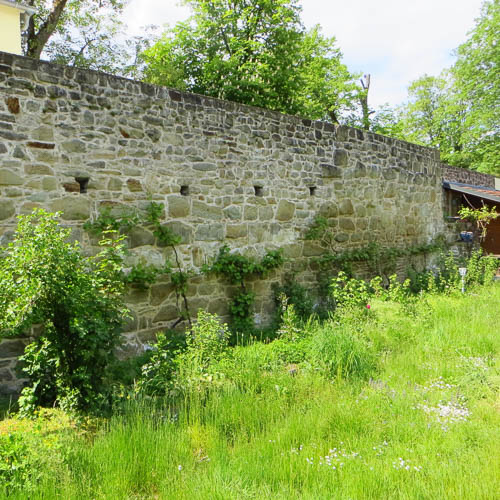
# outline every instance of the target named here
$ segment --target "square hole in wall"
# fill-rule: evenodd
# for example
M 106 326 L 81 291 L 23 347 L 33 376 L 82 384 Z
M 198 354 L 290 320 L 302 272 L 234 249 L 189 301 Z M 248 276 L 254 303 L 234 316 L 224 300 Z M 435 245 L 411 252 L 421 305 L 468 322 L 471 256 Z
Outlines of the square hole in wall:
M 80 188 L 80 190 L 79 192 L 83 194 L 86 193 L 87 193 L 88 184 L 89 182 L 89 178 L 87 177 L 75 177 L 75 181 L 79 184 Z
M 309 187 L 309 190 L 310 196 L 315 196 L 317 192 L 317 188 L 316 186 L 313 186 Z
M 185 185 L 182 185 L 180 189 L 180 194 L 183 196 L 188 196 L 189 194 L 189 186 Z
M 255 196 L 263 197 L 262 196 L 264 195 L 263 191 L 263 187 L 261 186 L 255 185 L 254 188 Z

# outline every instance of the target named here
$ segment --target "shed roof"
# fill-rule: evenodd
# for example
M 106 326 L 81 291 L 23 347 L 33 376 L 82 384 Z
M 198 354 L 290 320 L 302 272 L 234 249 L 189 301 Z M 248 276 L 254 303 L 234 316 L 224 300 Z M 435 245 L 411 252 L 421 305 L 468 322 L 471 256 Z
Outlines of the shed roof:
M 489 187 L 477 186 L 455 182 L 443 181 L 443 187 L 450 190 L 477 197 L 490 201 L 500 203 L 500 191 Z
M 0 5 L 4 5 L 10 7 L 15 8 L 23 12 L 27 13 L 31 15 L 35 13 L 36 9 L 30 6 L 24 5 L 25 4 L 15 2 L 11 0 L 0 0 Z

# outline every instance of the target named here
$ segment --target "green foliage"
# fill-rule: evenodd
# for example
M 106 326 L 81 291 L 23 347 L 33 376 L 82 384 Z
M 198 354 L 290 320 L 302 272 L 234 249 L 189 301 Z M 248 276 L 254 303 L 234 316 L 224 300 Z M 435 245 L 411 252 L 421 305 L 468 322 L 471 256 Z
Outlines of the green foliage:
M 44 0 L 31 0 L 27 2 L 15 0 L 19 3 L 33 6 L 35 11 L 23 36 L 23 50 L 26 56 L 38 59 L 43 58 L 62 65 L 82 67 L 136 78 L 141 76 L 142 62 L 138 55 L 152 44 L 154 37 L 151 32 L 154 27 L 145 27 L 143 35 L 132 37 L 126 33 L 127 28 L 121 19 L 128 0 L 66 0 L 51 2 Z
M 179 362 L 181 369 L 190 376 L 197 372 L 200 376 L 211 372 L 212 367 L 227 355 L 229 345 L 228 343 L 230 335 L 228 327 L 215 315 L 199 309 L 196 323 L 193 326 L 192 330 L 186 334 L 186 350 L 181 354 Z
M 238 284 L 242 285 L 247 278 L 254 275 L 261 277 L 265 277 L 270 271 L 277 268 L 283 264 L 284 261 L 281 250 L 268 251 L 264 257 L 259 261 L 253 258 L 231 252 L 230 248 L 224 244 L 220 249 L 216 258 L 211 264 L 204 267 L 205 272 L 211 272 L 225 276 L 231 284 Z
M 273 289 L 275 300 L 277 306 L 278 320 L 280 322 L 282 321 L 284 309 L 282 306 L 283 302 L 282 297 L 284 295 L 287 304 L 292 305 L 296 314 L 301 320 L 305 321 L 315 313 L 315 302 L 308 289 L 289 276 L 285 280 L 283 285 L 274 284 Z
M 133 285 L 138 288 L 143 290 L 147 290 L 150 286 L 156 282 L 158 274 L 162 273 L 166 274 L 169 270 L 169 268 L 160 270 L 156 267 L 152 265 L 148 265 L 140 263 L 132 267 L 129 273 L 125 274 L 124 279 L 124 283 L 128 285 Z
M 98 236 L 102 235 L 105 231 L 118 231 L 125 233 L 138 225 L 140 221 L 140 217 L 137 211 L 129 209 L 121 211 L 118 215 L 116 214 L 110 209 L 106 207 L 100 211 L 99 215 L 92 221 L 88 221 L 82 226 L 85 230 L 94 235 Z
M 306 31 L 300 19 L 300 8 L 297 0 L 218 0 L 214 1 L 188 0 L 193 12 L 191 18 L 167 31 L 160 41 L 144 53 L 147 66 L 146 77 L 150 82 L 224 99 L 299 115 L 311 119 L 326 118 L 336 121 L 342 110 L 351 107 L 356 89 L 352 76 L 341 62 L 341 54 L 335 43 L 335 39 L 323 36 L 318 26 Z
M 483 2 L 480 16 L 466 41 L 457 48 L 457 61 L 451 70 L 455 81 L 457 100 L 464 111 L 464 116 L 461 142 L 463 154 L 469 156 L 471 166 L 481 171 L 499 175 L 500 171 L 498 160 L 500 149 L 500 81 L 498 69 L 500 62 L 500 54 L 498 48 L 498 33 L 500 29 L 500 3 L 496 0 L 487 0 Z
M 331 281 L 330 290 L 331 294 L 334 299 L 336 308 L 356 308 L 362 306 L 366 307 L 369 303 L 370 295 L 369 285 L 363 280 L 359 280 L 354 278 L 350 278 L 342 271 Z
M 176 383 L 176 376 L 178 369 L 178 355 L 186 350 L 186 339 L 184 336 L 180 337 L 173 332 L 158 333 L 156 342 L 152 347 L 151 353 L 149 361 L 142 366 L 140 377 L 135 388 L 137 393 L 153 396 L 163 396 L 175 393 Z
M 496 206 L 491 207 L 484 205 L 478 209 L 470 207 L 461 207 L 458 212 L 458 214 L 462 220 L 466 220 L 472 222 L 476 226 L 476 230 L 479 234 L 480 241 L 485 239 L 489 223 L 494 220 L 500 217 L 500 213 L 496 211 Z
M 67 242 L 71 230 L 58 226 L 58 214 L 51 214 L 39 209 L 31 215 L 20 217 L 14 240 L 4 251 L 4 256 L 0 263 L 0 332 L 4 335 L 18 335 L 26 332 L 32 325 L 41 325 L 42 334 L 27 347 L 23 358 L 24 370 L 33 384 L 23 390 L 19 406 L 26 412 L 32 412 L 36 405 L 58 405 L 68 410 L 93 411 L 106 405 L 106 369 L 120 338 L 119 330 L 128 312 L 123 302 L 123 285 L 122 266 L 123 250 L 122 239 L 112 233 L 100 242 L 101 250 L 96 256 L 84 257 L 78 244 Z
M 231 326 L 235 334 L 239 333 L 241 334 L 252 333 L 254 329 L 254 324 L 252 316 L 252 308 L 255 301 L 255 294 L 252 292 L 239 291 L 231 300 L 229 306 L 229 311 L 231 318 Z
M 164 214 L 164 208 L 162 204 L 151 201 L 145 208 L 143 213 L 133 210 L 126 210 L 116 214 L 108 209 L 103 210 L 95 220 L 86 222 L 83 228 L 95 235 L 101 235 L 107 231 L 119 231 L 125 234 L 138 225 L 143 224 L 152 228 L 153 234 L 157 239 L 160 246 L 168 247 L 172 250 L 175 260 L 175 272 L 169 261 L 165 261 L 164 266 L 160 267 L 139 263 L 133 266 L 129 272 L 124 274 L 124 284 L 133 285 L 140 289 L 148 289 L 150 285 L 156 282 L 158 276 L 162 274 L 169 274 L 176 294 L 177 308 L 179 312 L 179 322 L 186 319 L 191 326 L 191 320 L 188 300 L 186 295 L 188 282 L 192 272 L 183 269 L 176 246 L 181 243 L 181 237 L 173 232 L 169 226 L 162 224 L 162 218 Z
M 252 276 L 256 276 L 262 278 L 268 275 L 270 271 L 279 267 L 283 264 L 284 260 L 281 250 L 268 251 L 260 260 L 254 258 L 231 252 L 228 246 L 224 245 L 220 249 L 218 254 L 214 261 L 209 265 L 205 265 L 203 269 L 204 273 L 214 273 L 224 276 L 230 283 L 239 285 L 239 292 L 231 299 L 229 310 L 231 317 L 231 326 L 234 333 L 250 333 L 254 331 L 254 326 L 251 312 L 255 298 L 255 294 L 246 290 L 245 280 Z
M 399 126 L 395 136 L 414 142 L 439 148 L 442 160 L 456 166 L 474 169 L 496 175 L 499 175 L 498 163 L 499 147 L 500 99 L 498 67 L 500 58 L 496 42 L 497 34 L 500 28 L 500 5 L 498 0 L 485 0 L 482 6 L 481 14 L 465 42 L 456 49 L 457 61 L 451 68 L 443 70 L 439 77 L 425 75 L 410 83 L 408 91 L 408 101 L 396 113 L 399 119 Z
M 5 492 L 8 494 L 17 489 L 24 488 L 29 489 L 33 476 L 34 469 L 33 464 L 33 460 L 30 456 L 29 450 L 22 436 L 13 434 L 7 435 L 0 435 L 0 482 Z
M 30 419 L 21 418 L 16 415 L 11 415 L 0 421 L 0 497 L 5 498 L 33 498 L 33 493 L 40 485 L 44 476 L 61 468 L 63 461 L 64 446 L 71 439 L 75 439 L 76 432 L 83 437 L 95 422 L 89 419 L 80 419 L 79 424 L 67 414 L 58 409 L 43 409 L 39 408 Z
M 365 246 L 359 248 L 341 251 L 337 250 L 339 246 L 335 239 L 336 233 L 327 218 L 322 216 L 317 216 L 305 236 L 306 240 L 313 240 L 318 242 L 325 250 L 325 254 L 316 259 L 324 271 L 330 269 L 340 269 L 348 274 L 352 274 L 352 263 L 357 262 L 365 262 L 370 266 L 370 270 L 375 274 L 380 275 L 388 275 L 394 272 L 398 258 L 406 256 L 425 254 L 434 252 L 443 248 L 442 238 L 438 236 L 431 243 L 412 246 L 404 248 L 392 247 L 381 247 L 377 242 L 372 242 Z

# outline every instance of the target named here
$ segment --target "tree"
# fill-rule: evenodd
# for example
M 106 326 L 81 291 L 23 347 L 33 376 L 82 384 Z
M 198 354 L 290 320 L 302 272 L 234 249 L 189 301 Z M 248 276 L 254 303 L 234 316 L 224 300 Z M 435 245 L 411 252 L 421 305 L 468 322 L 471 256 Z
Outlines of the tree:
M 193 11 L 191 18 L 166 32 L 160 41 L 144 54 L 147 66 L 146 77 L 150 82 L 252 105 L 264 107 L 310 118 L 329 118 L 336 122 L 342 108 L 348 104 L 353 79 L 344 65 L 340 61 L 341 53 L 335 46 L 335 39 L 322 36 L 318 26 L 307 33 L 302 23 L 297 0 L 187 0 Z
M 120 16 L 128 0 L 55 0 L 51 2 L 44 0 L 28 0 L 28 4 L 36 8 L 36 13 L 32 16 L 24 38 L 24 54 L 37 59 L 44 57 L 54 62 L 65 65 L 83 67 L 134 78 L 142 78 L 142 63 L 139 55 L 154 42 L 154 26 L 146 27 L 144 35 L 132 37 L 126 36 L 126 26 L 122 21 Z
M 500 53 L 497 40 L 500 27 L 500 0 L 490 0 L 483 4 L 481 15 L 466 41 L 456 51 L 458 61 L 449 69 L 445 70 L 437 77 L 425 75 L 411 83 L 408 89 L 409 100 L 401 109 L 402 134 L 407 140 L 439 148 L 442 160 L 453 165 L 474 169 L 500 175 L 500 166 L 497 161 L 500 156 Z
M 26 349 L 23 357 L 24 369 L 33 384 L 23 390 L 20 405 L 25 412 L 31 411 L 38 405 L 59 405 L 65 409 L 83 411 L 101 409 L 106 402 L 105 385 L 108 364 L 120 339 L 120 327 L 126 317 L 127 311 L 123 301 L 122 245 L 119 238 L 107 238 L 100 243 L 102 250 L 97 256 L 83 257 L 78 242 L 68 243 L 70 229 L 62 229 L 58 223 L 58 214 L 49 214 L 41 209 L 21 217 L 14 240 L 8 247 L 0 249 L 0 337 L 18 335 L 35 325 L 42 326 L 42 332 Z
M 105 10 L 110 9 L 115 15 L 121 13 L 127 0 L 54 0 L 50 2 L 47 0 L 15 0 L 19 3 L 24 3 L 35 8 L 36 12 L 30 19 L 25 38 L 25 44 L 24 49 L 25 55 L 36 59 L 40 59 L 41 55 L 52 36 L 56 34 L 63 34 L 73 30 L 77 31 L 82 20 L 93 16 L 97 16 Z
M 464 152 L 471 156 L 471 164 L 479 170 L 500 174 L 500 48 L 497 35 L 500 31 L 500 0 L 490 0 L 483 3 L 480 16 L 476 21 L 476 25 L 465 42 L 457 48 L 457 60 L 451 71 L 455 81 L 457 96 L 461 101 L 465 111 L 465 116 L 462 140 Z

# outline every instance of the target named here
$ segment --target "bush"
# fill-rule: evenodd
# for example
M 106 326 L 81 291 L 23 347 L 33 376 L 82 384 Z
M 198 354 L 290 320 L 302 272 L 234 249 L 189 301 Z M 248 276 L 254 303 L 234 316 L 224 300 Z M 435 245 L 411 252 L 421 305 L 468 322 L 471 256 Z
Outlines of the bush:
M 282 302 L 282 295 L 285 296 L 288 304 L 293 305 L 296 313 L 301 320 L 305 321 L 311 317 L 315 312 L 315 303 L 309 291 L 305 287 L 289 277 L 287 278 L 282 286 L 274 284 L 272 288 L 274 293 L 275 301 L 277 307 L 278 321 L 281 322 L 283 309 L 281 306 Z
M 157 334 L 157 343 L 152 347 L 149 361 L 142 366 L 141 374 L 136 387 L 136 392 L 152 396 L 162 396 L 169 395 L 172 390 L 175 389 L 175 379 L 178 367 L 177 364 L 177 358 L 186 348 L 186 340 L 184 336 L 182 338 L 174 332 Z
M 187 390 L 206 382 L 210 382 L 219 376 L 219 363 L 228 357 L 230 332 L 226 324 L 223 324 L 217 316 L 201 310 L 191 332 L 187 332 L 183 340 L 171 335 L 159 334 L 157 342 L 153 347 L 150 361 L 142 367 L 142 374 L 137 386 L 137 391 L 144 394 L 157 396 L 174 395 L 179 392 Z
M 200 310 L 197 317 L 197 321 L 192 330 L 186 334 L 186 350 L 180 355 L 178 360 L 179 366 L 179 375 L 187 382 L 194 381 L 200 378 L 210 378 L 215 374 L 214 369 L 218 363 L 228 355 L 230 333 L 227 325 L 223 323 L 216 315 Z
M 51 214 L 38 209 L 33 214 L 20 217 L 14 240 L 5 250 L 0 265 L 0 331 L 2 336 L 23 334 L 33 325 L 40 325 L 42 333 L 26 350 L 22 360 L 31 385 L 23 390 L 19 406 L 24 413 L 31 413 L 36 406 L 59 406 L 64 409 L 78 411 L 95 411 L 103 408 L 108 401 L 106 385 L 108 364 L 114 358 L 114 350 L 120 340 L 120 327 L 127 313 L 123 300 L 122 246 L 120 238 L 110 234 L 100 242 L 102 250 L 97 256 L 84 257 L 78 242 L 69 243 L 70 230 L 58 226 L 58 214 Z

